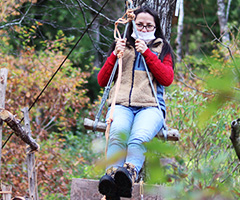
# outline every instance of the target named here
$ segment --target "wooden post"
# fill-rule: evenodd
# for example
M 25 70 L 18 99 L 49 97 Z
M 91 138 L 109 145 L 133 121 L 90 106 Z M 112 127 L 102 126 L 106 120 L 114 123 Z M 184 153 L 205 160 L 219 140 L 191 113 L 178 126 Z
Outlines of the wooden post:
M 5 95 L 7 83 L 7 78 L 8 70 L 6 68 L 2 68 L 1 70 L 0 68 L 0 108 L 5 108 Z M 0 118 L 0 181 L 1 179 L 1 164 L 2 148 L 2 128 L 3 122 Z
M 234 148 L 240 162 L 240 118 L 237 119 L 232 121 L 231 126 L 231 134 L 230 138 L 232 142 Z
M 1 189 L 2 191 L 0 193 L 2 194 L 3 198 L 3 200 L 11 200 L 12 188 L 12 186 L 7 185 L 3 183 L 1 183 Z
M 98 186 L 99 180 L 94 180 L 86 179 L 76 178 L 72 180 L 71 189 L 71 200 L 100 200 L 103 196 L 98 191 Z M 163 194 L 163 192 L 166 188 L 162 186 L 153 185 L 150 187 L 144 184 L 143 185 L 143 199 L 150 200 L 162 200 L 164 199 Z M 140 191 L 140 187 L 141 187 L 139 183 L 135 183 L 133 188 L 132 197 L 133 198 L 125 198 L 121 197 L 121 200 L 140 200 L 141 198 Z
M 29 192 L 29 196 L 31 200 L 37 200 L 39 199 L 38 195 L 37 178 L 37 174 L 35 164 L 36 166 L 35 159 L 35 151 L 31 152 L 31 148 L 29 147 L 27 147 L 27 160 L 28 176 Z M 22 109 L 23 113 L 24 113 L 24 117 L 25 131 L 29 137 L 30 139 L 31 137 L 31 130 L 29 116 L 28 108 L 26 107 Z

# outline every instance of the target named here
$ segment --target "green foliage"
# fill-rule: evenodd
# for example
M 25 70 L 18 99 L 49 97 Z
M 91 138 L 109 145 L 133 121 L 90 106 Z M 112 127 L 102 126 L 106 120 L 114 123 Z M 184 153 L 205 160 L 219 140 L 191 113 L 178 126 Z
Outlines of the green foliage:
M 238 117 L 239 108 L 234 102 L 230 102 L 213 114 L 211 118 L 207 118 L 206 121 L 207 126 L 204 128 L 198 126 L 199 114 L 204 107 L 208 108 L 208 101 L 203 99 L 202 95 L 195 92 L 182 91 L 170 96 L 167 97 L 170 113 L 174 113 L 174 116 L 168 115 L 168 125 L 171 127 L 176 127 L 180 130 L 181 138 L 179 143 L 174 144 L 174 146 L 178 145 L 180 154 L 174 154 L 167 157 L 171 158 L 178 157 L 174 163 L 170 162 L 164 175 L 167 175 L 168 179 L 167 185 L 172 188 L 169 193 L 167 188 L 165 196 L 166 194 L 167 199 L 200 199 L 219 195 L 227 198 L 228 199 L 234 199 L 234 195 L 232 194 L 233 188 L 239 187 L 238 174 L 238 170 L 233 171 L 238 162 L 234 151 L 231 147 L 231 142 L 229 138 L 230 132 L 230 125 L 232 120 Z M 161 178 L 158 172 L 153 175 L 153 177 Z M 148 171 L 152 171 L 151 167 Z M 182 106 L 176 106 L 180 104 Z M 200 104 L 205 104 L 204 106 Z
M 166 102 L 168 109 L 167 124 L 171 127 L 180 129 L 181 138 L 179 146 L 183 163 L 176 162 L 175 164 L 181 171 L 178 176 L 173 179 L 174 171 L 170 172 L 172 181 L 166 185 L 172 186 L 171 192 L 166 192 L 167 199 L 193 199 L 214 198 L 239 199 L 239 191 L 234 188 L 240 188 L 238 176 L 239 170 L 237 157 L 229 138 L 231 129 L 230 125 L 233 120 L 239 118 L 239 64 L 239 52 L 232 49 L 234 62 L 230 57 L 228 50 L 220 47 L 214 50 L 211 58 L 207 57 L 199 59 L 192 57 L 188 57 L 184 60 L 184 64 L 189 68 L 181 70 L 182 78 L 185 85 L 180 85 L 178 82 L 169 89 L 166 95 Z
M 164 164 L 159 160 L 160 158 L 171 157 L 177 156 L 177 149 L 173 145 L 169 143 L 165 143 L 155 138 L 152 141 L 146 144 L 145 145 L 147 149 L 146 157 L 147 177 L 147 182 L 151 184 L 158 184 L 165 183 L 170 180 L 170 176 L 167 175 L 166 171 L 171 171 L 170 167 L 169 166 L 164 169 Z M 174 172 L 174 167 L 173 170 Z

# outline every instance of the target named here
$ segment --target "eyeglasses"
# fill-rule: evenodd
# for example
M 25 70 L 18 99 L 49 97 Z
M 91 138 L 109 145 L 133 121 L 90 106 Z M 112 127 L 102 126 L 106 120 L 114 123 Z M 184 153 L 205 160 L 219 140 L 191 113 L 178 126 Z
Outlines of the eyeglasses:
M 145 27 L 147 31 L 153 31 L 156 27 L 155 26 L 150 24 L 144 25 L 142 23 L 138 23 L 136 24 L 137 28 L 137 29 L 142 30 L 143 30 Z

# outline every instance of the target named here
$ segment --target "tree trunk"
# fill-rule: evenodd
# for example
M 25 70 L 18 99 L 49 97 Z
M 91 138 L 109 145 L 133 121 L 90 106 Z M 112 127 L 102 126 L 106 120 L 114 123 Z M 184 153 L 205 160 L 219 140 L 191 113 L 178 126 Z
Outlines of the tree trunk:
M 220 32 L 222 40 L 223 43 L 228 44 L 230 40 L 230 38 L 227 25 L 227 19 L 225 10 L 225 5 L 224 0 L 217 0 L 218 8 L 218 12 L 217 12 L 220 28 Z
M 5 95 L 7 83 L 7 78 L 8 70 L 6 68 L 2 68 L 1 70 L 0 68 L 0 108 L 5 108 Z M 0 118 L 0 181 L 1 179 L 1 163 L 2 147 L 2 128 L 3 122 Z
M 100 39 L 100 35 L 99 22 L 99 18 L 97 18 L 94 22 L 92 26 L 92 30 L 94 31 L 93 34 L 94 41 L 93 41 L 95 50 L 95 54 L 94 67 L 95 65 L 98 69 L 100 66 L 99 67 L 100 62 L 99 58 L 99 54 L 100 46 L 99 48 Z
M 233 0 L 228 0 L 228 4 L 226 14 L 226 21 L 228 22 L 229 13 L 231 2 Z
M 176 44 L 176 50 L 177 58 L 177 62 L 181 62 L 182 58 L 182 39 L 183 31 L 184 23 L 183 25 L 184 17 L 184 0 L 181 0 L 180 3 L 180 9 L 178 21 L 177 33 Z
M 98 69 L 100 67 L 99 65 L 100 61 L 99 59 L 100 47 L 99 48 L 100 41 L 100 29 L 99 18 L 97 18 L 93 23 L 91 29 L 91 33 L 89 32 L 90 35 L 88 36 L 91 38 L 93 45 L 95 53 L 94 67 L 95 65 Z M 94 3 L 93 2 L 92 7 L 96 10 L 100 9 L 96 6 L 96 3 Z M 92 14 L 93 17 L 97 14 L 93 13 Z
M 170 41 L 171 32 L 172 18 L 174 12 L 176 0 L 133 0 L 134 4 L 134 6 L 145 5 L 146 5 L 152 8 L 158 12 L 160 19 L 160 23 L 164 34 L 168 42 L 169 41 Z

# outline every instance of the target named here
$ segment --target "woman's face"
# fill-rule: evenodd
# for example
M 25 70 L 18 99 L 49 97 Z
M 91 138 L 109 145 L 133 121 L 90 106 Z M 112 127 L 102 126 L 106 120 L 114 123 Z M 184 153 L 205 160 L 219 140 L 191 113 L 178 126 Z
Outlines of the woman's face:
M 135 20 L 136 26 L 138 31 L 145 32 L 150 32 L 154 31 L 156 27 L 155 27 L 156 25 L 154 19 L 154 17 L 148 13 L 143 12 L 138 14 Z

